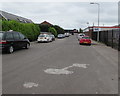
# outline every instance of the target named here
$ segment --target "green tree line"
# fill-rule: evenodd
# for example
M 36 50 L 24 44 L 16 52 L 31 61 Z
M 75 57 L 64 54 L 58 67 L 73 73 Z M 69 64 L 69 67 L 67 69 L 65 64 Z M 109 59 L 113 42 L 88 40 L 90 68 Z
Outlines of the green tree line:
M 15 31 L 20 32 L 26 36 L 30 41 L 32 41 L 36 40 L 38 36 L 40 33 L 40 29 L 39 25 L 31 23 L 21 23 L 17 21 L 12 20 L 10 21 L 2 20 L 2 31 L 7 31 L 11 30 Z
M 41 30 L 41 32 L 48 32 L 52 33 L 56 38 L 58 34 L 64 34 L 65 33 L 64 29 L 57 25 L 50 25 L 52 26 L 48 25 L 39 25 L 39 26 Z
M 37 40 L 38 35 L 40 34 L 40 31 L 45 32 L 51 32 L 56 38 L 58 34 L 64 34 L 65 33 L 64 29 L 57 25 L 50 25 L 52 26 L 48 25 L 42 25 L 30 23 L 21 23 L 17 21 L 13 20 L 9 21 L 5 20 L 1 20 L 0 18 L 0 25 L 3 25 L 1 26 L 0 27 L 1 30 L 2 28 L 2 31 L 7 31 L 11 30 L 15 31 L 20 32 L 23 34 L 31 41 Z

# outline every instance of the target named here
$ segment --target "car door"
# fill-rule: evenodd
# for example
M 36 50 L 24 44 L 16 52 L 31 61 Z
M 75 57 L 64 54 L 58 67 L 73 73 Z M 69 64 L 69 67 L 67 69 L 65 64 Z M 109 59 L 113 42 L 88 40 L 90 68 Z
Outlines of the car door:
M 20 33 L 19 32 L 20 39 L 20 43 L 21 47 L 25 47 L 25 46 L 27 43 L 27 41 L 24 35 Z
M 20 40 L 21 42 L 20 37 L 18 32 L 13 32 L 14 42 L 14 44 L 16 48 L 20 48 L 21 46 Z

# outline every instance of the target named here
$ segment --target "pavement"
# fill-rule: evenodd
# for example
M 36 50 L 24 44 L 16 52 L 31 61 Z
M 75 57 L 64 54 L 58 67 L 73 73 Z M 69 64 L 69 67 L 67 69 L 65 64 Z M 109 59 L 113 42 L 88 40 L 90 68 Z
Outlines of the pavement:
M 77 39 L 77 34 L 67 37 L 63 39 L 55 39 L 57 40 L 49 43 L 42 43 L 32 42 L 31 45 L 30 49 L 24 49 L 15 51 L 13 54 L 3 54 L 2 57 L 2 93 L 5 94 L 117 94 L 118 92 L 118 51 L 107 46 L 101 43 L 96 43 L 98 42 L 92 41 L 92 46 L 83 45 L 79 45 L 79 43 Z

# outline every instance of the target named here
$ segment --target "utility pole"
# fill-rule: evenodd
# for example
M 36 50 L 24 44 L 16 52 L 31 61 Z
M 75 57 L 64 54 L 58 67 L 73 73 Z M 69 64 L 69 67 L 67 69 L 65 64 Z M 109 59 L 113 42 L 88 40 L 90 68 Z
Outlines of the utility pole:
M 97 4 L 98 6 L 98 30 L 97 37 L 97 41 L 99 41 L 99 25 L 100 19 L 99 21 L 100 15 L 100 4 L 98 3 L 92 2 L 89 4 Z

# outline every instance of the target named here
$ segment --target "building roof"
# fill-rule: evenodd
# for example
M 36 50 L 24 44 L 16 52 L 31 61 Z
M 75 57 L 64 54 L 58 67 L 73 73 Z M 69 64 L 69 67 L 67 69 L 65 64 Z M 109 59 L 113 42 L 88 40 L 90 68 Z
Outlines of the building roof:
M 46 21 L 42 21 L 44 22 L 40 23 L 40 25 L 48 25 L 52 26 L 52 24 Z
M 82 31 L 85 32 L 87 32 L 91 30 L 94 31 L 99 31 L 97 30 L 101 31 L 110 30 L 119 29 L 120 27 L 120 26 L 90 26 L 86 28 Z
M 90 26 L 92 27 L 88 27 L 91 28 L 120 28 L 120 26 Z
M 4 11 L 1 11 L 0 9 L 0 18 L 2 18 L 2 17 L 6 19 L 7 20 L 13 20 L 18 21 L 24 23 L 33 23 L 33 21 L 29 19 L 19 16 L 11 14 L 12 13 L 8 13 Z

